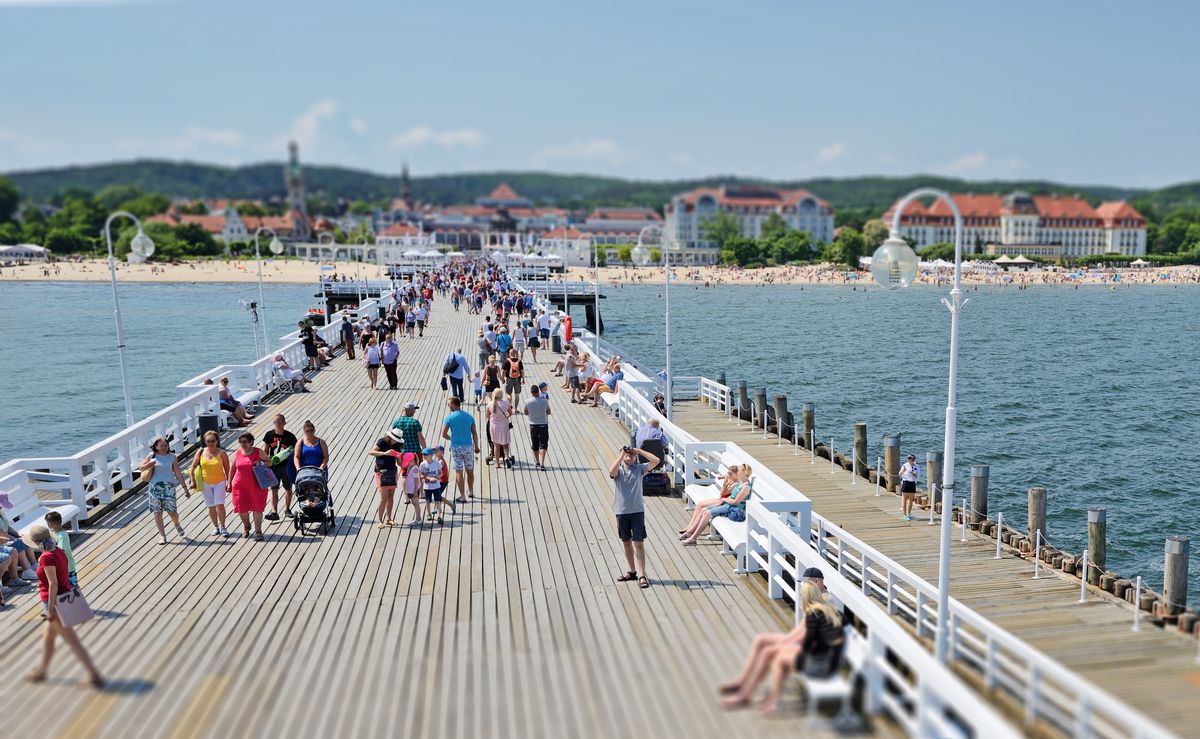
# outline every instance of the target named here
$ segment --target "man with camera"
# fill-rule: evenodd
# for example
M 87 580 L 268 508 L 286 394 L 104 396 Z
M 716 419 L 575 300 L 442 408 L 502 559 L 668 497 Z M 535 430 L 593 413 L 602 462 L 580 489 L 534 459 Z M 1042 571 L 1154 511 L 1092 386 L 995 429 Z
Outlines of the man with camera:
M 646 536 L 642 482 L 643 477 L 648 469 L 653 469 L 660 461 L 657 456 L 641 449 L 623 446 L 620 453 L 610 466 L 609 475 L 614 481 L 614 511 L 617 521 L 618 534 L 622 543 L 629 570 L 616 580 L 623 582 L 637 580 L 640 588 L 644 589 L 650 586 L 645 569 L 644 541 Z

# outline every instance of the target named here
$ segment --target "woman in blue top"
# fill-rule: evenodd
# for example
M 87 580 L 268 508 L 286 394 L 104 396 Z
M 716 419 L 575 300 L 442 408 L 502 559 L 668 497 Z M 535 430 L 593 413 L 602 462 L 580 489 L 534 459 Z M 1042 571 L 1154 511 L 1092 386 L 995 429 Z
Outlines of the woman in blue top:
M 750 480 L 750 465 L 743 465 L 739 475 L 739 481 L 725 502 L 705 509 L 690 529 L 679 536 L 684 545 L 694 545 L 701 532 L 706 528 L 713 519 L 724 516 L 733 521 L 745 521 L 745 503 L 752 491 Z
M 139 466 L 140 470 L 153 469 L 152 476 L 147 488 L 149 509 L 152 513 L 159 534 L 158 545 L 165 545 L 167 541 L 163 518 L 163 512 L 169 516 L 179 536 L 186 540 L 186 535 L 180 523 L 176 506 L 175 487 L 176 481 L 183 488 L 185 497 L 190 497 L 187 480 L 182 474 L 178 465 L 176 455 L 170 452 L 169 442 L 160 436 L 151 443 L 151 454 L 146 457 Z
M 303 434 L 295 448 L 293 460 L 294 467 L 298 470 L 304 467 L 319 467 L 324 473 L 328 481 L 328 474 L 329 451 L 326 442 L 315 435 L 315 425 L 307 419 L 303 425 Z

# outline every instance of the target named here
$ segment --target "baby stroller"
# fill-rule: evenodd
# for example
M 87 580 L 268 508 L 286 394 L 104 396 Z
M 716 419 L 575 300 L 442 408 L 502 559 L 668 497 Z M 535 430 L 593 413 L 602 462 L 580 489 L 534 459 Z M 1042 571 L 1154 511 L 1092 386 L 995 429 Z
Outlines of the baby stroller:
M 298 509 L 293 521 L 295 528 L 304 536 L 310 533 L 327 533 L 333 528 L 335 520 L 332 497 L 328 489 L 326 472 L 319 467 L 307 466 L 297 471 L 294 483 L 294 488 Z

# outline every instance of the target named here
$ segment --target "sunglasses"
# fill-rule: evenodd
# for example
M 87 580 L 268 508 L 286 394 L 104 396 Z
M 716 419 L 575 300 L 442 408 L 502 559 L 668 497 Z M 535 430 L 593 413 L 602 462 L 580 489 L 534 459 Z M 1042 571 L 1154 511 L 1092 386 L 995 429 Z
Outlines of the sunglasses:
M 210 438 L 211 439 L 206 439 L 205 442 L 207 444 L 217 444 L 219 440 Z

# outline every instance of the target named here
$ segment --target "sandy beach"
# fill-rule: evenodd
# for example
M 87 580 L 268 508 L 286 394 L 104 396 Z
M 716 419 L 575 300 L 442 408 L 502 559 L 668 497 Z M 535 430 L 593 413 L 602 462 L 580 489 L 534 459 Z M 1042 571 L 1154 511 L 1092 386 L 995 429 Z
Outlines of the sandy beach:
M 1055 285 L 1104 284 L 1113 286 L 1139 284 L 1200 284 L 1200 266 L 1179 266 L 1141 269 L 1011 271 L 964 271 L 964 284 Z M 869 271 L 852 273 L 826 265 L 776 267 L 746 270 L 735 267 L 675 267 L 672 273 L 673 279 L 699 285 L 844 285 L 873 284 Z M 256 263 L 252 260 L 218 260 L 177 263 L 118 264 L 117 280 L 125 282 L 193 283 L 250 283 L 258 281 Z M 265 259 L 263 263 L 263 282 L 286 284 L 314 284 L 322 276 L 343 275 L 353 279 L 357 270 L 363 278 L 382 279 L 385 271 L 379 266 L 341 262 L 327 264 L 331 269 L 322 272 L 320 263 L 291 259 Z M 0 280 L 94 282 L 110 280 L 107 260 L 90 259 L 18 266 L 0 266 Z M 610 285 L 656 284 L 663 280 L 663 268 L 603 267 L 599 269 L 599 282 Z M 952 269 L 924 271 L 918 275 L 918 283 L 937 285 L 950 284 Z M 595 272 L 589 268 L 572 267 L 569 271 L 571 280 L 593 280 Z

